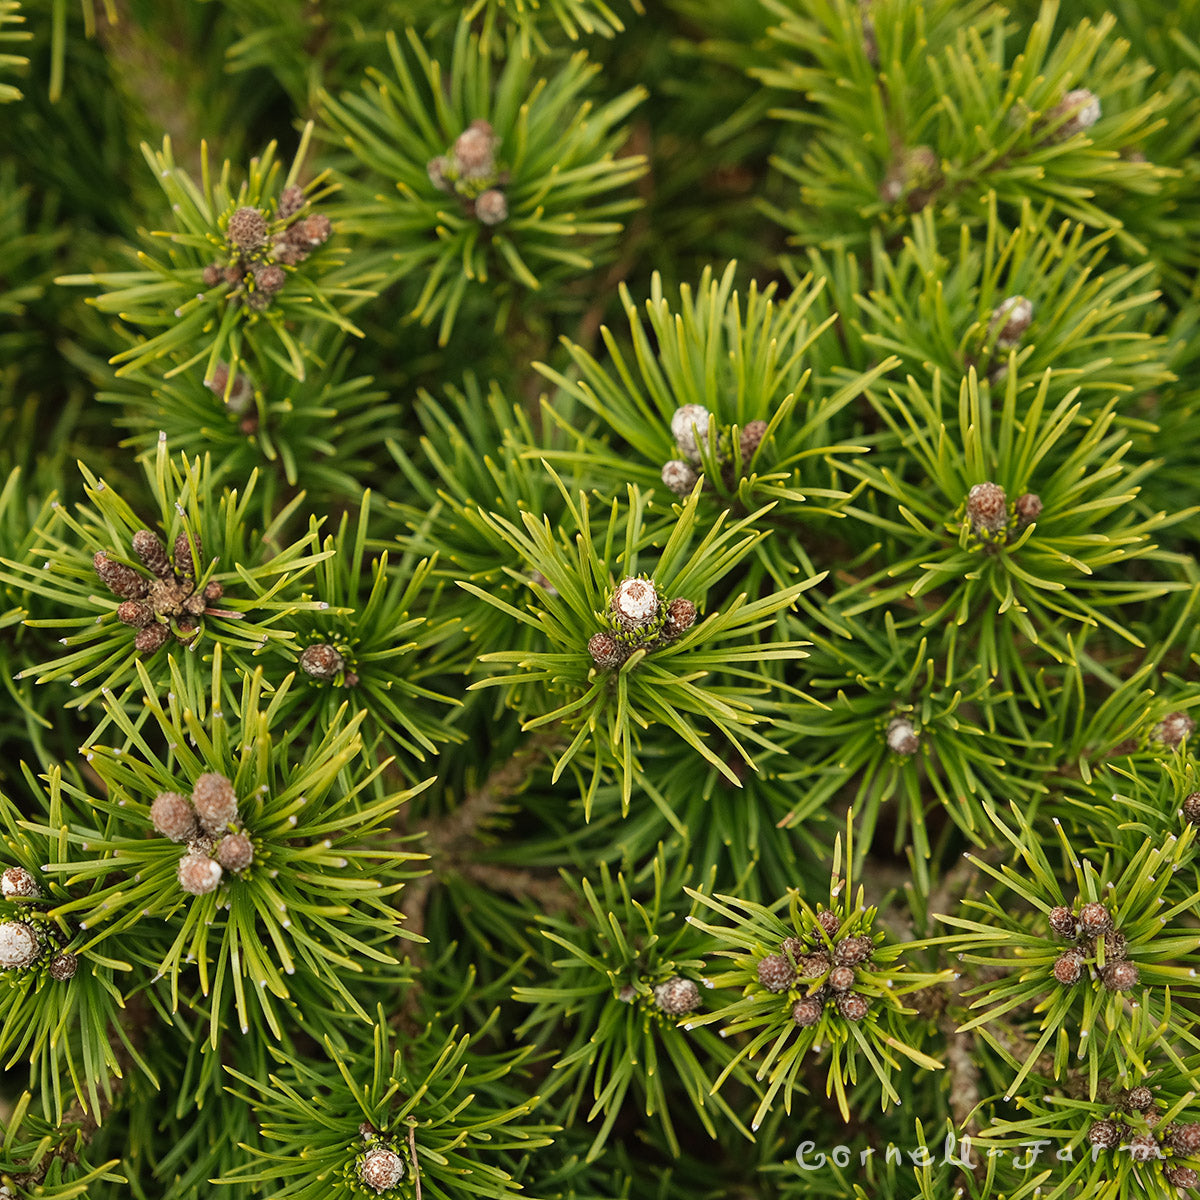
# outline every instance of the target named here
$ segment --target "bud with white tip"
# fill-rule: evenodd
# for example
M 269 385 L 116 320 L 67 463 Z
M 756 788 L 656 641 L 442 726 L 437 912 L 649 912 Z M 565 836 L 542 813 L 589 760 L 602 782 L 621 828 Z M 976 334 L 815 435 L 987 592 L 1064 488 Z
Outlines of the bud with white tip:
M 0 886 L 4 899 L 15 901 L 35 900 L 41 897 L 42 892 L 32 874 L 22 867 L 9 867 L 0 878 Z
M 886 737 L 889 748 L 894 753 L 905 756 L 910 756 L 916 753 L 919 747 L 918 735 L 909 719 L 901 717 L 897 717 L 890 722 L 887 728 Z
M 179 884 L 184 891 L 194 895 L 203 895 L 214 891 L 221 881 L 223 871 L 220 864 L 206 855 L 189 853 L 181 858 L 177 870 Z
M 627 630 L 635 630 L 644 628 L 652 623 L 658 615 L 660 604 L 658 595 L 652 582 L 646 579 L 626 577 L 614 589 L 610 607 L 618 622 Z
M 1005 299 L 993 312 L 989 326 L 989 334 L 996 334 L 996 347 L 1007 351 L 1017 345 L 1031 324 L 1033 312 L 1033 305 L 1025 296 L 1015 295 Z
M 706 407 L 696 404 L 689 404 L 678 408 L 671 419 L 671 430 L 681 454 L 695 464 L 701 460 L 700 444 L 706 439 L 711 421 L 711 415 Z
M 657 985 L 653 990 L 655 1003 L 660 1010 L 669 1015 L 676 1016 L 692 1012 L 700 1006 L 700 992 L 694 981 L 676 976 L 664 983 Z
M 0 969 L 25 969 L 33 965 L 41 956 L 43 948 L 42 941 L 34 927 L 23 921 L 0 921 Z
M 358 1161 L 358 1175 L 363 1184 L 381 1194 L 393 1188 L 403 1179 L 405 1171 L 403 1160 L 396 1152 L 384 1146 L 376 1146 L 365 1153 Z
M 664 464 L 661 475 L 663 483 L 673 492 L 678 495 L 689 495 L 700 477 L 690 464 L 679 460 L 671 460 Z
M 1057 126 L 1050 136 L 1056 141 L 1063 141 L 1092 127 L 1101 118 L 1101 107 L 1099 99 L 1089 88 L 1078 88 L 1070 91 L 1064 97 L 1048 114 L 1049 124 Z

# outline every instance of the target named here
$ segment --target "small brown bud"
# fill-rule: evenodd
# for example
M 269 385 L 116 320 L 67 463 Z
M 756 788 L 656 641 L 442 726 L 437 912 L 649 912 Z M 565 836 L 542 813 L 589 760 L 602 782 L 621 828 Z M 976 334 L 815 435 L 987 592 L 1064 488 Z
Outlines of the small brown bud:
M 219 265 L 214 263 L 206 265 L 202 271 L 202 282 L 205 287 L 214 287 L 221 281 L 223 273 Z
M 300 655 L 299 664 L 304 672 L 313 678 L 322 681 L 332 680 L 344 669 L 345 663 L 344 658 L 333 646 L 323 643 L 308 646 Z
M 231 287 L 235 287 L 243 282 L 243 269 L 236 265 L 230 265 L 225 268 L 223 274 L 225 280 Z
M 55 955 L 48 965 L 48 971 L 52 979 L 59 982 L 65 982 L 74 977 L 78 968 L 78 957 L 70 952 L 64 951 Z
M 1076 950 L 1068 950 L 1055 961 L 1052 972 L 1057 982 L 1064 986 L 1071 986 L 1079 982 L 1082 976 L 1085 958 Z
M 254 852 L 252 843 L 248 837 L 241 833 L 227 834 L 217 845 L 216 854 L 217 860 L 226 871 L 240 872 L 248 868 L 253 862 Z
M 1135 963 L 1127 960 L 1122 960 L 1106 964 L 1101 973 L 1101 978 L 1104 985 L 1109 991 L 1123 992 L 1131 990 L 1138 983 L 1140 975 L 1139 969 Z
M 838 1009 L 844 1019 L 855 1022 L 861 1021 L 866 1015 L 869 1009 L 868 999 L 861 994 L 851 991 L 838 996 L 836 1001 Z
M 380 1132 L 370 1121 L 362 1121 L 359 1127 L 359 1135 L 364 1141 L 369 1141 L 378 1137 Z
M 468 179 L 480 179 L 492 174 L 495 169 L 494 155 L 498 142 L 489 123 L 484 120 L 475 120 L 457 139 L 454 145 L 452 155 L 454 163 L 461 177 Z
M 117 617 L 120 622 L 135 628 L 144 629 L 154 622 L 154 612 L 152 606 L 140 600 L 126 600 L 119 605 L 117 611 Z
M 178 869 L 178 881 L 183 890 L 194 895 L 202 895 L 214 891 L 219 884 L 223 873 L 220 864 L 206 855 L 189 853 L 180 858 Z
M 677 976 L 653 988 L 655 1002 L 658 1008 L 669 1015 L 676 1016 L 692 1012 L 700 1006 L 701 1000 L 699 989 L 694 981 Z
M 1200 1186 L 1200 1173 L 1190 1167 L 1171 1165 L 1164 1168 L 1164 1174 L 1168 1182 L 1178 1189 L 1194 1189 Z
M 313 213 L 301 223 L 304 236 L 309 245 L 314 247 L 325 243 L 331 235 L 333 229 L 331 220 L 325 213 Z
M 198 778 L 194 786 L 192 797 L 198 819 L 202 828 L 209 834 L 215 835 L 223 831 L 238 815 L 237 798 L 231 781 L 220 773 L 205 773 Z
M 1021 495 L 1015 503 L 1015 509 L 1019 525 L 1023 527 L 1037 520 L 1043 510 L 1043 503 L 1037 494 L 1028 492 Z
M 833 992 L 846 992 L 852 988 L 855 980 L 855 972 L 851 966 L 836 966 L 829 972 L 828 985 Z
M 1200 824 L 1200 792 L 1192 792 L 1185 798 L 1182 807 L 1183 817 L 1192 824 Z
M 1033 312 L 1033 305 L 1026 297 L 1019 295 L 1008 297 L 994 310 L 989 325 L 989 334 L 996 334 L 996 347 L 1005 350 L 1015 347 L 1031 324 Z
M 245 206 L 237 209 L 229 219 L 226 230 L 228 239 L 233 245 L 246 250 L 252 250 L 259 247 L 265 242 L 268 228 L 268 223 L 262 211 L 255 207 Z
M 818 952 L 803 956 L 797 960 L 797 973 L 801 978 L 808 979 L 819 978 L 829 971 L 831 963 L 828 954 Z
M 282 288 L 286 281 L 286 273 L 282 267 L 275 264 L 254 267 L 253 276 L 257 292 L 264 297 L 273 297 Z
M 840 930 L 841 921 L 837 914 L 831 910 L 823 909 L 816 914 L 816 919 L 819 926 L 830 938 L 834 938 Z
M 205 587 L 203 595 L 206 602 L 213 603 L 222 599 L 224 594 L 223 584 L 213 579 Z
M 506 220 L 508 216 L 508 210 L 507 201 L 504 193 L 498 189 L 493 188 L 485 191 L 475 199 L 475 215 L 482 224 L 489 226 L 494 226 Z
M 834 949 L 834 961 L 840 965 L 847 965 L 852 966 L 863 962 L 868 959 L 874 950 L 874 942 L 871 937 L 864 935 L 844 938 L 837 942 Z
M 799 938 L 793 936 L 783 939 L 779 951 L 794 964 L 798 964 L 804 955 L 805 949 L 804 944 Z
M 427 173 L 431 183 L 440 191 L 447 192 L 451 190 L 451 186 L 446 176 L 446 170 L 449 164 L 446 156 L 437 156 L 427 162 Z
M 796 971 L 784 955 L 772 954 L 764 957 L 757 965 L 757 977 L 760 984 L 769 991 L 779 993 L 786 991 L 796 982 Z
M 184 643 L 192 640 L 199 628 L 198 622 L 191 616 L 180 616 L 175 622 L 173 630 L 177 641 Z
M 195 837 L 198 832 L 197 818 L 191 802 L 178 792 L 164 791 L 157 795 L 150 808 L 150 819 L 157 832 L 175 842 L 186 842 Z
M 1114 927 L 1112 918 L 1108 910 L 1104 905 L 1097 902 L 1090 902 L 1082 906 L 1079 915 L 1079 925 L 1081 933 L 1085 936 L 1093 937 L 1110 932 Z
M 657 617 L 660 606 L 659 597 L 652 582 L 644 579 L 626 577 L 615 587 L 610 605 L 611 611 L 625 629 L 634 630 L 646 627 Z
M 1047 121 L 1053 128 L 1049 137 L 1054 141 L 1063 141 L 1090 128 L 1100 119 L 1101 111 L 1100 102 L 1093 92 L 1086 88 L 1078 88 L 1068 92 L 1060 103 L 1050 110 L 1047 116 Z
M 817 1023 L 820 1019 L 823 1009 L 823 1002 L 815 997 L 805 997 L 795 1002 L 792 1008 L 792 1019 L 797 1026 L 808 1027 Z
M 203 565 L 203 552 L 201 540 L 198 534 L 192 534 L 190 543 L 188 534 L 184 532 L 177 535 L 174 544 L 174 563 L 177 574 L 187 578 L 194 578 L 196 573 L 195 566 L 196 561 Z M 193 560 L 192 545 L 195 549 L 195 560 Z
M 699 477 L 691 465 L 680 460 L 671 460 L 664 464 L 661 474 L 663 483 L 673 492 L 678 495 L 690 495 Z
M 1127 939 L 1120 931 L 1115 929 L 1110 932 L 1102 935 L 1104 950 L 1105 964 L 1127 958 Z M 1091 940 L 1088 950 L 1091 956 L 1098 956 L 1100 948 L 1100 937 Z
M 152 654 L 162 647 L 169 640 L 171 635 L 168 627 L 160 624 L 154 624 L 139 630 L 135 638 L 134 644 L 137 651 L 144 654 Z
M 19 902 L 40 899 L 42 892 L 33 875 L 23 867 L 8 867 L 0 878 L 0 892 L 5 900 Z
M 894 753 L 904 756 L 910 756 L 916 753 L 919 748 L 919 740 L 918 735 L 911 721 L 903 717 L 896 717 L 891 720 L 887 728 L 886 737 L 889 748 Z
M 285 188 L 280 195 L 277 208 L 277 216 L 281 219 L 285 220 L 296 214 L 305 204 L 304 190 L 299 186 L 293 184 Z
M 1169 1135 L 1169 1145 L 1179 1155 L 1190 1157 L 1200 1157 L 1200 1123 L 1190 1123 L 1176 1126 Z
M 980 536 L 995 535 L 1006 529 L 1008 522 L 1007 501 L 1004 489 L 993 482 L 988 481 L 975 485 L 971 488 L 966 501 L 966 514 L 973 533 Z
M 1151 736 L 1153 740 L 1159 742 L 1168 748 L 1177 748 L 1185 738 L 1190 736 L 1195 730 L 1195 721 L 1190 716 L 1183 712 L 1175 712 L 1167 715 L 1154 729 Z
M 34 927 L 23 921 L 10 920 L 0 922 L 0 969 L 25 969 L 31 966 L 40 958 L 43 951 L 43 943 Z
M 745 469 L 757 450 L 767 430 L 767 422 L 762 420 L 754 420 L 747 423 L 745 427 L 740 431 L 739 446 L 742 465 Z
M 1153 1107 L 1154 1101 L 1153 1093 L 1150 1088 L 1143 1085 L 1127 1090 L 1121 1098 L 1121 1107 L 1130 1112 L 1145 1112 Z
M 1164 1157 L 1163 1156 L 1157 1140 L 1153 1134 L 1147 1132 L 1135 1134 L 1128 1142 L 1126 1148 L 1134 1162 L 1147 1162 Z
M 94 569 L 102 582 L 116 596 L 129 599 L 142 599 L 148 594 L 149 584 L 145 577 L 131 567 L 112 561 L 104 552 L 97 552 L 93 559 Z
M 1071 909 L 1065 906 L 1057 906 L 1050 911 L 1048 919 L 1051 930 L 1057 936 L 1061 938 L 1074 938 L 1076 934 L 1076 919 Z
M 366 1152 L 358 1162 L 358 1175 L 362 1183 L 380 1193 L 391 1190 L 403 1179 L 405 1171 L 403 1161 L 400 1156 L 391 1149 L 381 1146 L 376 1146 Z
M 667 608 L 667 617 L 664 627 L 664 634 L 670 638 L 678 637 L 695 623 L 697 615 L 696 606 L 689 600 L 682 598 L 676 598 L 670 602 Z
M 151 530 L 143 529 L 134 533 L 131 542 L 134 552 L 149 570 L 160 579 L 167 580 L 173 578 L 173 570 L 165 548 L 161 540 Z
M 596 665 L 604 668 L 617 666 L 624 662 L 628 656 L 627 650 L 608 633 L 600 632 L 590 638 L 588 644 L 588 650 Z
M 1113 1149 L 1119 1145 L 1122 1136 L 1123 1128 L 1118 1122 L 1106 1119 L 1092 1123 L 1088 1133 L 1088 1142 L 1094 1147 L 1102 1149 Z

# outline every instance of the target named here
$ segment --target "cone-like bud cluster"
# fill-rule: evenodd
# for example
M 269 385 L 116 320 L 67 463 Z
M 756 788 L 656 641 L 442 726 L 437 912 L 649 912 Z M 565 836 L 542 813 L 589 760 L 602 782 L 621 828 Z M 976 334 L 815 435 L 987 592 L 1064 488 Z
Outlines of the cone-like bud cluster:
M 104 552 L 94 554 L 93 564 L 98 576 L 114 595 L 123 598 L 116 615 L 120 622 L 137 630 L 133 645 L 140 654 L 153 654 L 173 636 L 180 642 L 189 642 L 199 629 L 198 617 L 206 612 L 210 601 L 224 594 L 221 585 L 212 580 L 200 593 L 196 589 L 197 560 L 203 566 L 203 552 L 198 534 L 181 533 L 175 538 L 172 557 L 157 534 L 147 528 L 133 533 L 130 548 L 149 573 L 149 577 L 126 565 L 115 562 Z
M 1077 915 L 1067 906 L 1058 906 L 1049 911 L 1048 920 L 1052 933 L 1059 938 L 1074 941 L 1075 945 L 1059 956 L 1052 969 L 1053 976 L 1062 986 L 1072 986 L 1081 980 L 1090 963 L 1094 968 L 1095 974 L 1106 989 L 1119 992 L 1128 991 L 1138 984 L 1140 973 L 1136 964 L 1126 959 L 1128 944 L 1125 935 L 1115 927 L 1111 913 L 1105 904 L 1093 901 L 1083 904 Z
M 363 1184 L 379 1193 L 391 1190 L 403 1179 L 405 1170 L 403 1159 L 393 1150 L 384 1146 L 375 1146 L 367 1151 L 358 1161 L 358 1175 Z
M 497 157 L 500 141 L 488 120 L 477 119 L 460 135 L 448 152 L 429 161 L 427 171 L 430 181 L 438 190 L 458 196 L 466 214 L 475 216 L 484 225 L 495 226 L 508 218 L 507 198 L 503 188 L 508 184 L 508 173 L 499 165 Z
M 345 659 L 331 644 L 315 644 L 307 647 L 300 655 L 299 664 L 303 671 L 311 677 L 322 682 L 333 680 L 345 667 Z
M 232 782 L 220 773 L 204 773 L 196 781 L 190 799 L 177 792 L 166 791 L 158 794 L 151 806 L 150 817 L 157 832 L 175 842 L 187 842 L 187 853 L 180 859 L 177 870 L 180 888 L 194 895 L 202 895 L 217 889 L 225 871 L 241 872 L 253 863 L 254 851 L 250 838 L 242 830 L 231 828 L 238 819 L 238 800 Z
M 699 989 L 694 981 L 677 976 L 653 988 L 654 1001 L 658 1008 L 665 1013 L 672 1016 L 683 1015 L 694 1011 L 700 1006 L 701 998 Z
M 1192 824 L 1200 824 L 1200 792 L 1192 792 L 1185 799 L 1182 806 L 1183 817 Z
M 652 580 L 642 577 L 626 577 L 614 588 L 608 608 L 609 630 L 600 632 L 591 637 L 588 644 L 589 653 L 598 667 L 619 667 L 636 649 L 651 649 L 674 641 L 696 622 L 697 611 L 695 605 L 685 598 L 677 598 L 664 604 Z
M 875 941 L 868 935 L 853 935 L 836 940 L 830 954 L 821 933 L 835 939 L 842 922 L 832 910 L 822 910 L 816 914 L 816 926 L 807 935 L 808 950 L 802 938 L 786 937 L 781 946 L 782 954 L 767 956 L 758 963 L 758 981 L 771 991 L 785 991 L 803 981 L 823 981 L 816 987 L 806 987 L 807 994 L 791 1006 L 792 1019 L 798 1026 L 807 1027 L 816 1024 L 827 1002 L 832 1002 L 844 1020 L 859 1021 L 868 1013 L 870 1003 L 867 997 L 852 990 L 857 978 L 856 966 L 869 967 Z M 779 968 L 776 959 L 796 968 L 788 975 Z M 786 980 L 784 987 L 771 987 L 772 983 Z
M 257 311 L 265 310 L 285 285 L 287 277 L 286 267 L 299 265 L 332 235 L 332 224 L 328 216 L 317 212 L 303 213 L 307 203 L 302 188 L 291 184 L 282 192 L 273 216 L 261 207 L 241 206 L 231 214 L 226 225 L 226 260 L 209 263 L 202 271 L 204 286 L 213 288 L 223 281 L 229 285 L 228 298 Z M 223 380 L 215 377 L 207 384 L 220 395 L 225 395 L 228 376 L 228 367 Z M 232 411 L 241 412 L 250 397 L 239 394 L 236 407 L 232 391 L 228 400 Z M 235 380 L 235 392 L 240 384 Z
M 680 458 L 667 461 L 662 468 L 663 483 L 678 495 L 689 495 L 700 477 L 696 469 L 702 464 L 704 447 L 710 445 L 710 433 L 716 428 L 712 414 L 704 405 L 688 404 L 677 409 L 671 418 L 671 430 Z M 715 439 L 711 440 L 715 458 L 721 469 L 722 479 L 726 487 L 732 487 L 737 479 L 734 430 L 731 426 L 717 429 Z M 737 432 L 736 444 L 743 474 L 765 436 L 768 426 L 766 421 L 757 419 L 749 422 Z M 711 481 L 706 479 L 706 487 L 712 487 Z

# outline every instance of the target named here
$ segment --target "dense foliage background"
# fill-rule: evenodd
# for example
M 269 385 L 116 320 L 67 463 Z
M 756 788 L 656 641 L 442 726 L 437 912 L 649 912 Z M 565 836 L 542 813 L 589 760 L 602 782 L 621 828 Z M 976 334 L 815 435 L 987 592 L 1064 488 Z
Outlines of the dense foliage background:
M 1200 1193 L 1200 768 L 1193 750 L 1200 658 L 1200 471 L 1200 0 L 723 0 L 175 0 L 0 0 L 0 1119 L 0 1197 L 527 1197 L 596 1200 L 1172 1197 Z

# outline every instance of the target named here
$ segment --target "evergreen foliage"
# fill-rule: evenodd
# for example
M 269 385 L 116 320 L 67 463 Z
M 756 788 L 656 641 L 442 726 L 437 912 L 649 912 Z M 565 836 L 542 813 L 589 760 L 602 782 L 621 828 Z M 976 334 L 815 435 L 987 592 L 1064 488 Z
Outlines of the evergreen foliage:
M 1200 1194 L 1200 764 L 1194 745 L 1200 694 L 1200 289 L 1200 0 L 411 0 L 0 1 L 0 1200 L 234 1199 L 835 1200 L 1175 1200 Z

